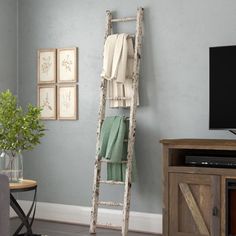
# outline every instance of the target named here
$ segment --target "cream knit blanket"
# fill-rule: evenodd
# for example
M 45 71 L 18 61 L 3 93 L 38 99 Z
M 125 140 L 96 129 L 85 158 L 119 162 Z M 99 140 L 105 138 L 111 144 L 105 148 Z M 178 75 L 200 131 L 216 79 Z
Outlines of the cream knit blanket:
M 103 64 L 103 68 L 101 76 L 108 80 L 107 87 L 107 97 L 111 98 L 110 103 L 110 107 L 129 107 L 131 103 L 131 98 L 133 91 L 133 77 L 132 79 L 134 56 L 134 51 L 132 39 L 128 38 L 128 34 L 115 34 L 108 36 L 105 43 L 104 50 Z M 124 97 L 129 99 L 118 99 Z M 139 98 L 138 101 L 139 104 Z

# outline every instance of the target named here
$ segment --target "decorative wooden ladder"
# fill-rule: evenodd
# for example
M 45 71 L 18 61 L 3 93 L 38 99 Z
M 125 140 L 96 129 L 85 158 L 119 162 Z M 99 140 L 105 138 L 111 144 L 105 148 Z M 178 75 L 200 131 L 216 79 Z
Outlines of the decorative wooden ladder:
M 106 11 L 106 22 L 105 41 L 109 35 L 112 34 L 112 23 L 136 21 L 136 35 L 129 35 L 130 37 L 134 37 L 135 41 L 134 51 L 133 78 L 133 93 L 131 97 L 131 101 L 129 123 L 128 148 L 127 161 L 122 161 L 122 163 L 127 163 L 126 174 L 124 182 L 118 181 L 111 181 L 101 180 L 101 163 L 109 163 L 110 161 L 105 159 L 98 156 L 99 148 L 99 143 L 101 127 L 105 117 L 106 100 L 112 99 L 110 98 L 106 98 L 107 80 L 101 77 L 101 82 L 99 117 L 98 125 L 97 129 L 96 152 L 96 156 L 94 172 L 93 197 L 92 202 L 92 206 L 90 226 L 90 233 L 95 233 L 97 224 L 98 205 L 109 206 L 116 206 L 123 207 L 123 217 L 122 232 L 122 236 L 126 236 L 128 231 L 129 217 L 130 205 L 131 189 L 132 179 L 131 181 L 132 164 L 133 152 L 135 139 L 136 117 L 137 104 L 138 92 L 139 76 L 140 64 L 141 53 L 142 39 L 142 29 L 144 10 L 143 8 L 138 8 L 136 17 L 127 17 L 119 19 L 112 19 L 112 15 L 110 11 Z M 123 203 L 109 202 L 99 201 L 99 188 L 101 183 L 105 184 L 124 185 L 125 187 L 124 195 L 124 199 Z M 104 225 L 98 225 L 113 228 L 120 228 L 120 226 L 116 226 L 109 223 L 110 224 Z M 128 99 L 125 97 L 120 97 L 121 100 Z

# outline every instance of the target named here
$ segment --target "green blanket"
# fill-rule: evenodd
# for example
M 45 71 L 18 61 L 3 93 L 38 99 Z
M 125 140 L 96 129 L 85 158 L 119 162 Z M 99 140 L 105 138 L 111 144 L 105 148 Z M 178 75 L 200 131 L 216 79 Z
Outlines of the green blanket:
M 126 164 L 119 163 L 123 160 L 127 160 L 127 147 L 128 143 L 123 141 L 128 139 L 129 121 L 124 118 L 126 117 L 115 116 L 110 117 L 106 117 L 101 128 L 100 143 L 99 153 L 98 154 L 100 158 L 104 158 L 113 161 L 107 164 L 107 179 L 110 180 L 120 181 L 124 181 L 125 179 Z M 133 164 L 133 173 L 135 169 Z M 132 179 L 134 179 L 134 175 L 132 175 Z M 132 162 L 135 163 L 135 161 Z

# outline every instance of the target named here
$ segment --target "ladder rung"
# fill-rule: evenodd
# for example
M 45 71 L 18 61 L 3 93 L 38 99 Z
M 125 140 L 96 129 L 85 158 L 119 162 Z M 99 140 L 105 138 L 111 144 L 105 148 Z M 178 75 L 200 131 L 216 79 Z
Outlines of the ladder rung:
M 130 120 L 130 117 L 125 117 L 125 120 Z M 103 122 L 104 120 L 105 119 L 100 120 Z M 126 141 L 125 139 L 124 141 Z M 128 141 L 128 140 L 127 139 L 127 141 Z
M 115 163 L 110 160 L 102 158 L 101 160 L 100 158 L 100 162 L 105 163 Z M 126 161 L 120 161 L 122 162 L 117 162 L 118 165 L 118 163 L 121 164 L 125 164 L 128 162 Z
M 98 182 L 106 184 L 120 185 L 124 185 L 126 183 L 121 181 L 106 180 L 101 180 Z
M 110 200 L 109 202 L 103 201 L 99 201 L 98 203 L 99 205 L 108 206 L 118 206 L 123 207 L 123 203 L 111 202 Z
M 125 18 L 121 18 L 113 19 L 111 21 L 112 23 L 117 22 L 126 22 L 131 21 L 135 21 L 138 19 L 135 17 L 123 17 Z
M 116 97 L 114 98 L 110 97 L 105 98 L 108 100 L 131 100 L 131 98 L 129 97 Z
M 116 225 L 109 223 L 104 224 L 102 223 L 97 223 L 97 227 L 103 228 L 116 229 L 121 229 L 121 226 L 120 225 Z
M 129 38 L 135 38 L 137 36 L 133 34 L 129 34 L 128 37 Z

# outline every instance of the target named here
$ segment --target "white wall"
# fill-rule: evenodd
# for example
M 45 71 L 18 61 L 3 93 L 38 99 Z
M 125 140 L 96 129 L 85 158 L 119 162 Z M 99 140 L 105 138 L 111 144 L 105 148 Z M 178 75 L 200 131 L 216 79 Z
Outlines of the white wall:
M 0 0 L 0 92 L 6 89 L 10 89 L 14 93 L 16 93 L 17 81 L 17 0 Z
M 19 93 L 22 104 L 36 103 L 36 49 L 41 48 L 55 48 L 73 46 L 79 47 L 79 107 L 80 119 L 76 121 L 47 121 L 46 125 L 48 129 L 41 145 L 33 151 L 26 154 L 24 159 L 25 171 L 25 177 L 37 179 L 39 184 L 38 201 L 72 205 L 91 206 L 91 200 L 94 158 L 95 154 L 95 139 L 98 109 L 99 86 L 101 69 L 105 18 L 105 10 L 110 9 L 118 17 L 135 15 L 137 6 L 145 7 L 143 48 L 140 84 L 140 97 L 141 105 L 138 109 L 136 153 L 138 172 L 138 178 L 132 189 L 132 210 L 153 213 L 161 213 L 162 206 L 161 185 L 161 147 L 159 140 L 165 138 L 236 138 L 226 131 L 209 131 L 208 126 L 209 55 L 208 51 L 211 46 L 236 44 L 236 0 L 230 0 L 128 0 L 85 0 L 19 0 Z M 120 200 L 122 191 L 105 189 L 104 199 Z M 124 30 L 134 33 L 131 23 Z

